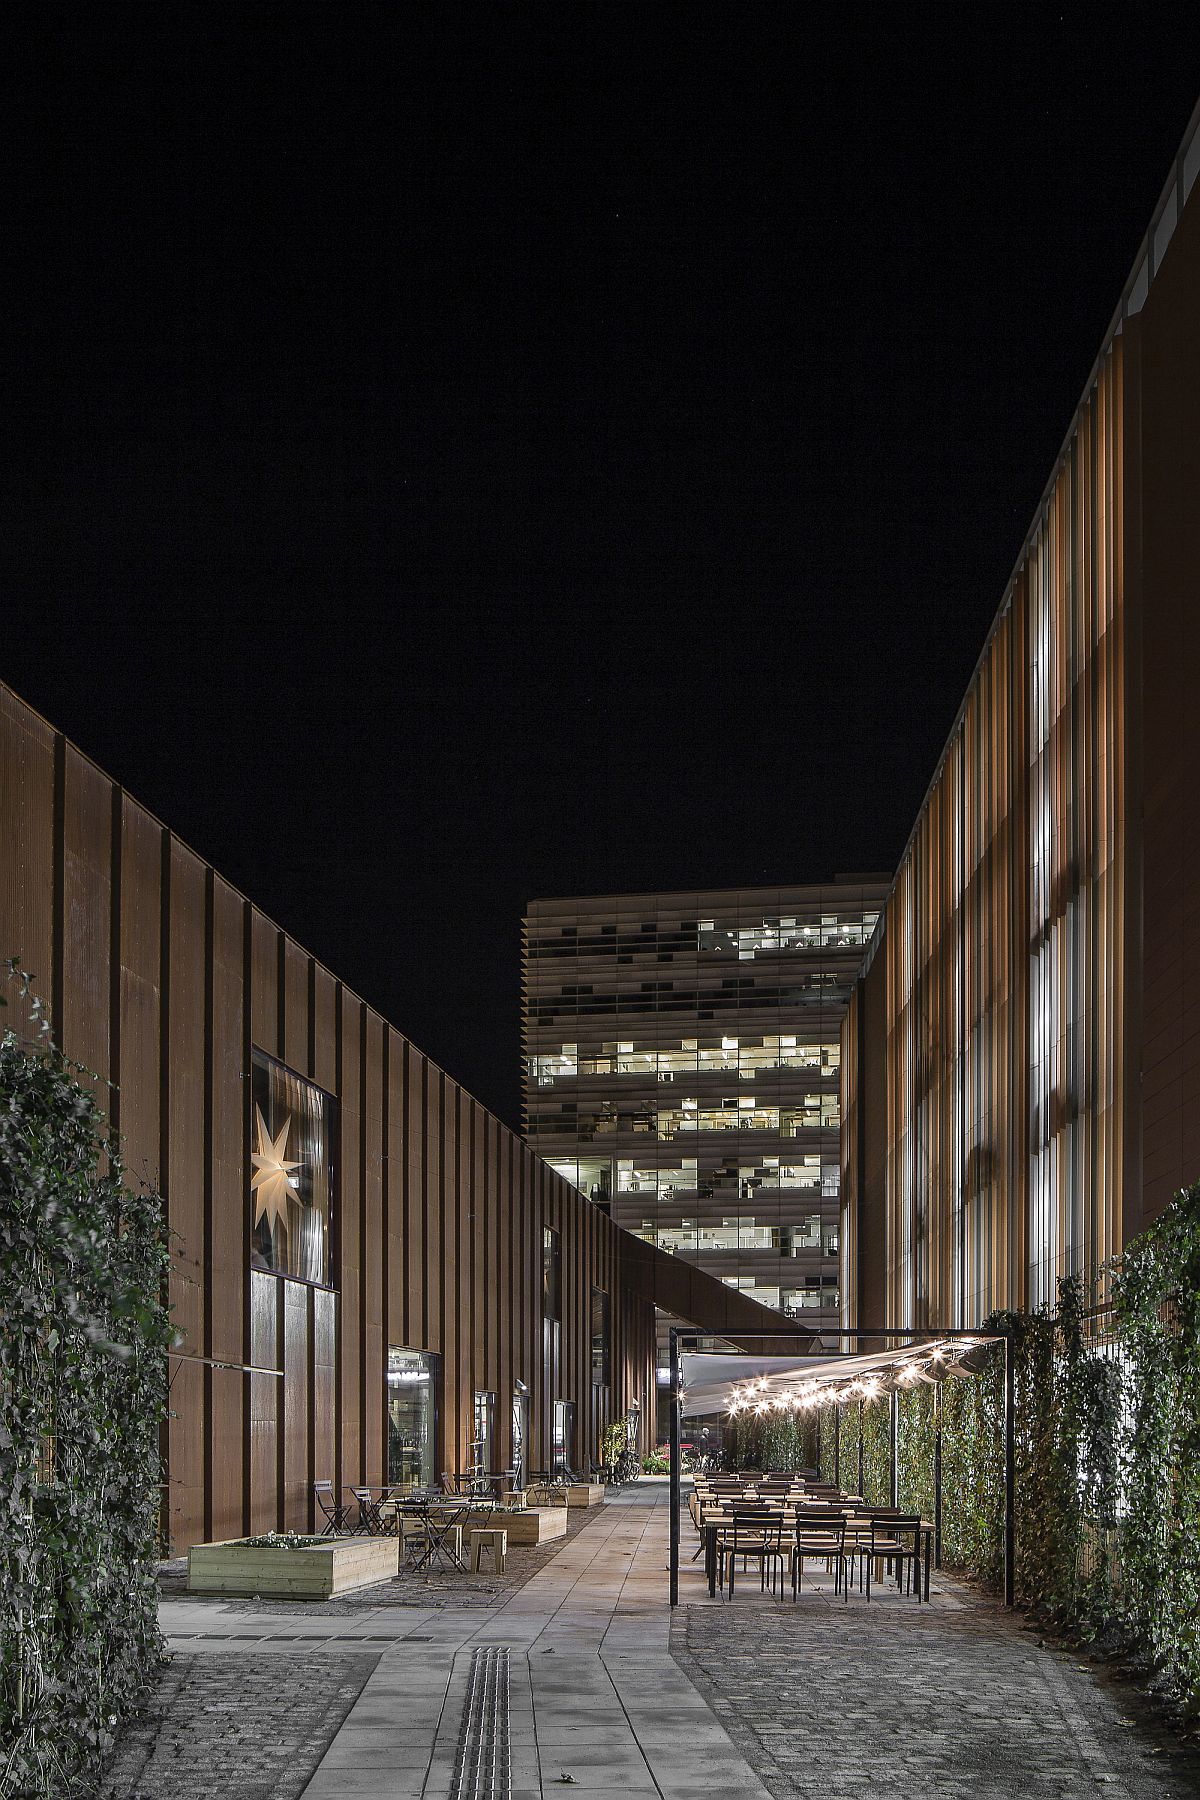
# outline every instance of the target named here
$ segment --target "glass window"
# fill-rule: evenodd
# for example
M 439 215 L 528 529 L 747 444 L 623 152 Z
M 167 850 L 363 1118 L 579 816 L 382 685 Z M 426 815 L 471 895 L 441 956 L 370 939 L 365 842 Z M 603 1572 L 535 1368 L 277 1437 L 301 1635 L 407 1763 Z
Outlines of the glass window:
M 543 1233 L 543 1317 L 548 1320 L 560 1320 L 561 1275 L 561 1247 L 560 1234 L 552 1228 L 545 1227 Z
M 609 1379 L 609 1296 L 607 1291 L 593 1287 L 591 1293 L 592 1381 L 594 1385 L 607 1386 Z
M 556 1399 L 553 1406 L 552 1421 L 551 1469 L 555 1474 L 573 1472 L 575 1416 L 575 1402 Z
M 487 1391 L 474 1391 L 473 1419 L 474 1431 L 471 1456 L 472 1474 L 477 1480 L 495 1471 L 494 1451 L 495 1431 L 495 1393 Z
M 327 1286 L 331 1282 L 330 1250 L 333 1168 L 333 1099 L 321 1089 L 260 1052 L 253 1051 L 251 1087 L 251 1267 Z
M 529 1431 L 529 1395 L 524 1383 L 518 1382 L 513 1391 L 511 1423 L 512 1433 L 512 1464 L 513 1470 L 512 1485 L 515 1490 L 521 1490 L 526 1484 L 528 1435 Z
M 437 1387 L 437 1358 L 433 1353 L 394 1346 L 388 1349 L 387 1386 L 388 1422 L 388 1483 L 405 1491 L 435 1486 Z

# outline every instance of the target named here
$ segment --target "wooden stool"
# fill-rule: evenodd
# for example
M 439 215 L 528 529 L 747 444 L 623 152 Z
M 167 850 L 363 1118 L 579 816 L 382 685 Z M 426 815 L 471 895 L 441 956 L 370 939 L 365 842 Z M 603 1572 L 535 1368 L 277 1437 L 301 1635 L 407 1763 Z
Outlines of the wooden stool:
M 504 1571 L 507 1542 L 507 1530 L 499 1528 L 475 1528 L 470 1531 L 471 1557 L 471 1572 L 481 1572 L 482 1555 L 485 1548 L 491 1552 L 494 1572 L 498 1573 Z

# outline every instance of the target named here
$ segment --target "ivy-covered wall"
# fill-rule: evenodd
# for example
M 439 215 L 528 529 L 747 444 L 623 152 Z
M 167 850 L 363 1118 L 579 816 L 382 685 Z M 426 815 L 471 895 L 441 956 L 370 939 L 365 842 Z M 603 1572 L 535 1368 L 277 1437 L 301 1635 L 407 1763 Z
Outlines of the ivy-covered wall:
M 166 1351 L 171 1332 L 162 1299 L 168 1266 L 159 1196 L 130 1189 L 91 1095 L 48 1042 L 31 1048 L 10 1031 L 0 1038 L 0 1467 L 0 1791 L 1 1800 L 59 1799 L 88 1792 L 118 1723 L 135 1702 L 161 1656 L 155 1573 L 160 1502 L 159 1430 L 166 1406 Z
M 808 1468 L 816 1467 L 816 1423 L 789 1414 L 767 1415 L 761 1418 L 746 1413 L 734 1419 L 726 1432 L 725 1459 L 730 1467 L 760 1470 Z
M 1015 1588 L 1017 1603 L 1083 1640 L 1102 1638 L 1144 1669 L 1151 1686 L 1187 1713 L 1200 1714 L 1200 1185 L 1180 1193 L 1166 1212 L 1129 1246 L 1113 1271 L 1113 1310 L 1099 1319 L 1084 1315 L 1078 1282 L 1062 1281 L 1056 1315 L 1004 1313 L 987 1320 L 987 1329 L 1008 1332 L 1014 1356 L 1016 1525 Z M 900 1503 L 935 1518 L 935 1456 L 941 1440 L 941 1546 L 943 1563 L 998 1589 L 1002 1585 L 1004 1556 L 1003 1349 L 997 1345 L 981 1374 L 900 1392 L 897 1398 L 897 1490 Z M 820 1471 L 849 1491 L 858 1487 L 862 1443 L 862 1490 L 868 1502 L 886 1503 L 891 1483 L 890 1398 L 822 1410 Z

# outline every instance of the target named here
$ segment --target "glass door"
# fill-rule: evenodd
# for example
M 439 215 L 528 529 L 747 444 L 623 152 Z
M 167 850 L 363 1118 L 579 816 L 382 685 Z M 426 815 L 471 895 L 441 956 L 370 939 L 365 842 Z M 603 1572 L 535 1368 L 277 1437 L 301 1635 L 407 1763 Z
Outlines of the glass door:
M 575 1402 L 556 1399 L 553 1409 L 552 1442 L 552 1473 L 557 1474 L 574 1470 Z
M 519 1490 L 526 1486 L 529 1406 L 528 1393 L 523 1384 L 514 1389 L 512 1400 L 512 1465 L 514 1471 L 512 1481 L 513 1488 Z
M 435 1486 L 438 1360 L 434 1353 L 393 1346 L 388 1349 L 387 1384 L 388 1433 L 387 1460 L 388 1484 L 404 1491 Z
M 475 1485 L 482 1486 L 486 1478 L 494 1469 L 495 1396 L 494 1392 L 476 1391 L 474 1395 L 473 1421 L 474 1425 L 471 1459 L 472 1480 Z

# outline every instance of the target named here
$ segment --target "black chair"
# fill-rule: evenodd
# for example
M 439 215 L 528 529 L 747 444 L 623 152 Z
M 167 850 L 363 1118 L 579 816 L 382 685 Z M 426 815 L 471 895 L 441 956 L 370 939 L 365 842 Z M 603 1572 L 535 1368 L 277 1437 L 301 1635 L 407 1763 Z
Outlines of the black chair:
M 768 1566 L 772 1571 L 771 1589 L 774 1594 L 774 1569 L 777 1564 L 781 1590 L 784 1563 L 790 1560 L 790 1520 L 783 1512 L 746 1507 L 734 1507 L 732 1526 L 726 1528 L 718 1537 L 719 1553 L 722 1560 L 728 1559 L 729 1595 L 732 1600 L 735 1587 L 736 1559 L 741 1556 L 744 1574 L 748 1561 L 757 1561 L 760 1568 L 760 1592 L 766 1591 Z
M 883 1516 L 876 1515 L 871 1518 L 871 1538 L 869 1550 L 863 1549 L 869 1558 L 866 1573 L 866 1597 L 870 1601 L 872 1571 L 877 1560 L 883 1560 L 888 1571 L 898 1564 L 897 1580 L 908 1592 L 915 1586 L 918 1603 L 922 1599 L 920 1528 L 920 1518 L 916 1515 L 887 1514 Z
M 321 1535 L 335 1535 L 351 1532 L 353 1528 L 350 1523 L 350 1507 L 339 1500 L 331 1481 L 320 1481 L 312 1483 L 316 1507 L 326 1522 Z
M 809 1557 L 833 1562 L 835 1566 L 835 1594 L 843 1590 L 848 1601 L 849 1583 L 847 1577 L 845 1543 L 845 1519 L 826 1510 L 801 1507 L 796 1512 L 796 1537 L 792 1552 L 792 1581 L 794 1602 L 802 1589 L 804 1560 Z
M 381 1536 L 394 1535 L 394 1528 L 389 1528 L 380 1514 L 378 1503 L 373 1496 L 370 1488 L 350 1486 L 349 1491 L 358 1505 L 358 1521 L 355 1528 L 358 1534 Z

